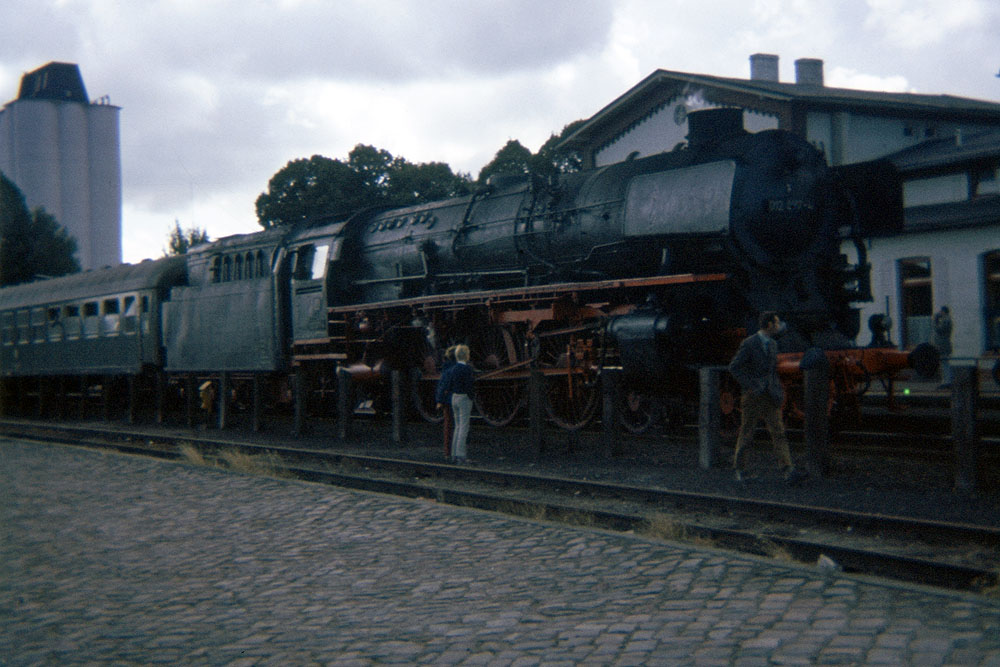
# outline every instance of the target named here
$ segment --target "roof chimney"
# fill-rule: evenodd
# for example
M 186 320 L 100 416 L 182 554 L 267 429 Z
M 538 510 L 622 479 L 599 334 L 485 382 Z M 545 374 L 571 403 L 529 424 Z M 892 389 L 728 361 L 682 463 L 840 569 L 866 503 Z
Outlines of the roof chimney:
M 811 58 L 803 58 L 795 61 L 796 80 L 796 84 L 801 85 L 808 85 L 821 87 L 824 85 L 823 66 L 823 60 Z
M 771 54 L 758 53 L 750 56 L 750 62 L 751 80 L 777 82 L 779 81 L 779 73 L 778 68 L 779 60 L 779 56 Z

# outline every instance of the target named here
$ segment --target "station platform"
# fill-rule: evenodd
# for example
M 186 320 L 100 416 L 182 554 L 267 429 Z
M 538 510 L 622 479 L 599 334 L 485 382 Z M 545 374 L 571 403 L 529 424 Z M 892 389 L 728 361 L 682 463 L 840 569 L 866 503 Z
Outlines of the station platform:
M 1000 664 L 1000 599 L 939 591 L 622 534 L 544 523 L 418 501 L 285 480 L 249 476 L 189 465 L 0 439 L 0 664 L 422 664 L 541 665 Z

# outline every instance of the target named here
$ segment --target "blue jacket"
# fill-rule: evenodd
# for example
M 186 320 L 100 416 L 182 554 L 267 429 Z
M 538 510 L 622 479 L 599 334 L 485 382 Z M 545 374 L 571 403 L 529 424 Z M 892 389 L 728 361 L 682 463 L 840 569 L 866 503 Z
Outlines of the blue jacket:
M 452 394 L 464 394 L 472 396 L 474 388 L 474 380 L 475 374 L 472 368 L 468 364 L 457 362 L 443 373 L 438 385 L 437 394 L 438 395 L 449 400 Z
M 447 385 L 448 382 L 447 377 L 450 370 L 454 367 L 456 362 L 451 361 L 443 365 L 441 375 L 436 385 L 435 396 L 435 400 L 437 404 L 450 405 L 451 392 Z
M 763 334 L 758 332 L 743 340 L 736 354 L 730 363 L 729 370 L 740 385 L 743 391 L 748 393 L 769 395 L 776 405 L 780 406 L 784 398 L 784 392 L 777 373 L 777 343 Z

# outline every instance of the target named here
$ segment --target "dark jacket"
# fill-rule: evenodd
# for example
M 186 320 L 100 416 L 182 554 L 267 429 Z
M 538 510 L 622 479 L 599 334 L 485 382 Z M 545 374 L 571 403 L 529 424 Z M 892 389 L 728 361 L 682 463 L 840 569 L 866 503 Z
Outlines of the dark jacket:
M 448 385 L 451 394 L 465 394 L 471 397 L 473 394 L 475 373 L 470 365 L 460 362 L 456 362 L 454 366 L 449 370 L 448 379 Z
M 784 392 L 777 374 L 777 344 L 765 335 L 758 332 L 744 339 L 729 366 L 730 372 L 740 385 L 744 392 L 755 394 L 767 394 L 776 405 L 780 406 L 784 398 Z M 766 339 L 771 341 L 767 346 Z
M 452 394 L 466 394 L 472 397 L 474 385 L 474 371 L 468 364 L 457 362 L 446 368 L 439 380 L 436 390 L 436 401 L 443 404 L 450 401 Z
M 451 368 L 453 368 L 456 362 L 448 361 L 442 368 L 441 375 L 437 383 L 435 393 L 435 400 L 437 404 L 450 405 L 451 393 L 447 386 L 447 382 L 446 378 Z

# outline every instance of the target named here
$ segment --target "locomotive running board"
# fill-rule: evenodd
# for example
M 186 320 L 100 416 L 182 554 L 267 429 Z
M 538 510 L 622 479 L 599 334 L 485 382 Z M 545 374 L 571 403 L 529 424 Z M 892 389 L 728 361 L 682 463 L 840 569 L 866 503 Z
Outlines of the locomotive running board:
M 487 301 L 492 304 L 548 297 L 553 298 L 574 292 L 597 291 L 612 289 L 641 288 L 707 282 L 718 282 L 726 280 L 729 276 L 722 273 L 711 274 L 681 274 L 643 278 L 613 279 L 600 281 L 572 282 L 499 290 L 488 290 L 425 296 L 403 299 L 369 303 L 362 303 L 328 308 L 330 313 L 346 313 L 368 310 L 418 306 L 439 308 L 460 306 Z

